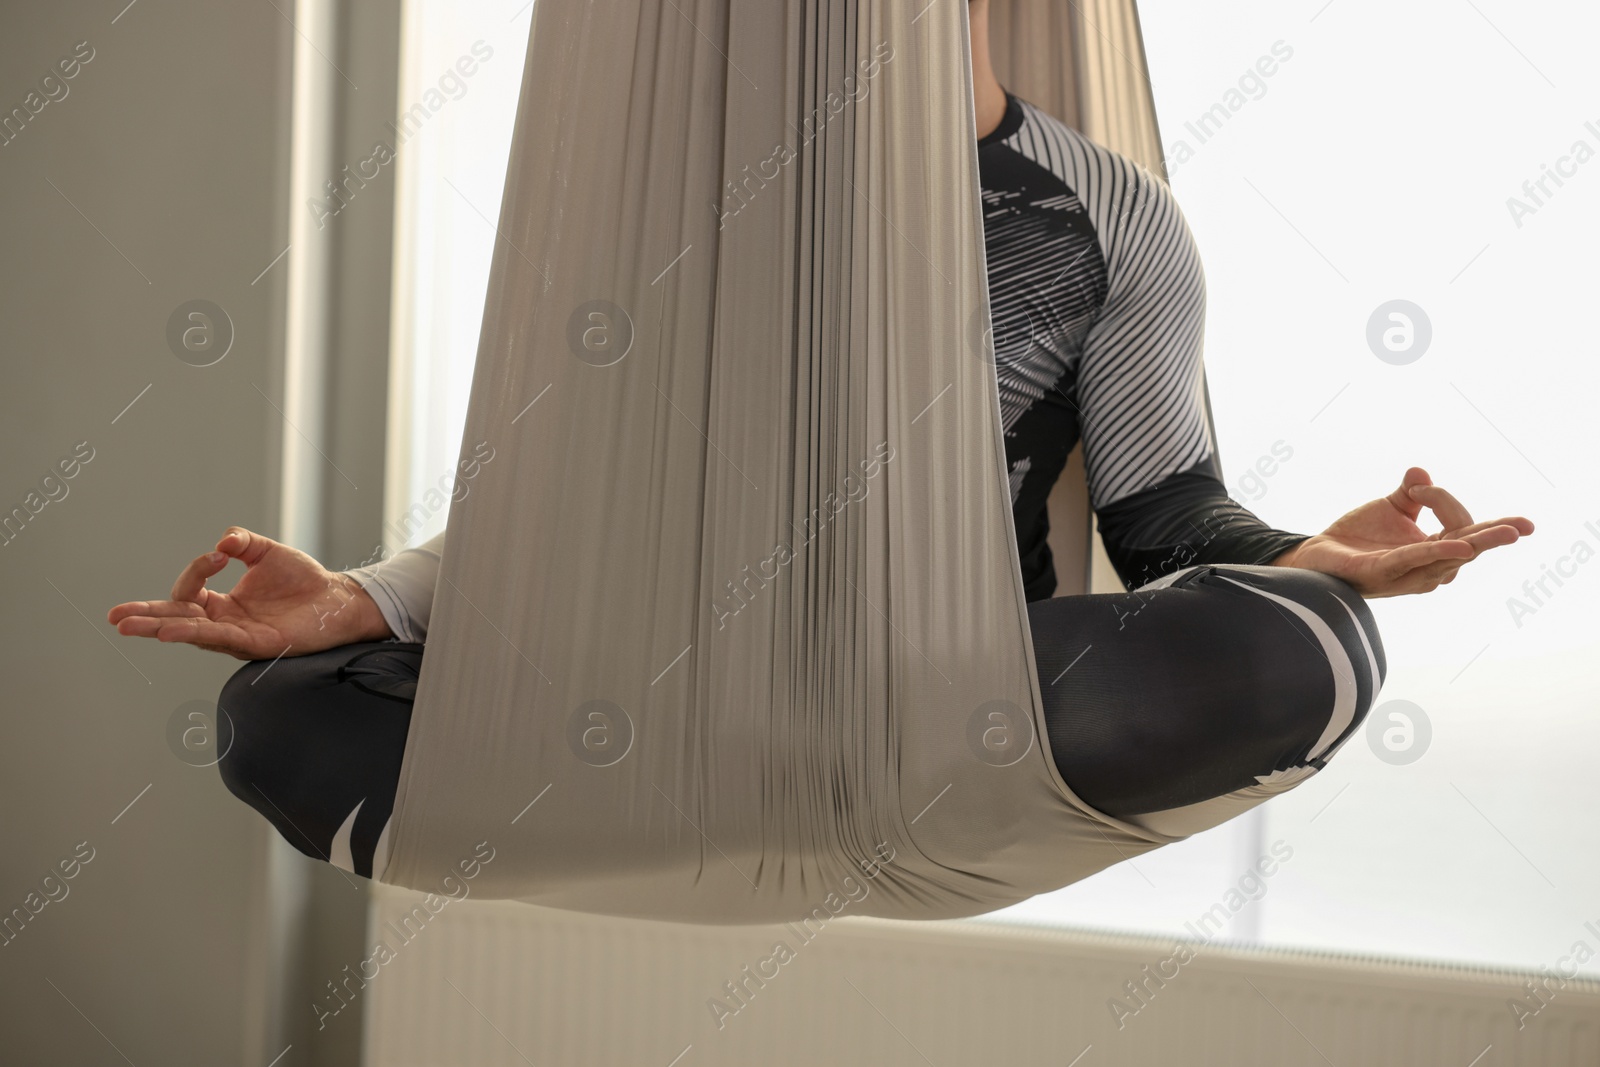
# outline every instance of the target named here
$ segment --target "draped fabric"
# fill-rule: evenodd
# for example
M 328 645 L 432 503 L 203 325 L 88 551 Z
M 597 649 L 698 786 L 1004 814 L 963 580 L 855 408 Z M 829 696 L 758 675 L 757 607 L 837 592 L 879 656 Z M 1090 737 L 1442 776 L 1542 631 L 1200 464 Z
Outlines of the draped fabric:
M 386 881 L 437 892 L 471 868 L 473 893 L 589 911 L 718 924 L 791 920 L 845 898 L 853 913 L 933 919 L 985 912 L 1071 882 L 1175 838 L 1095 813 L 1062 782 L 1047 749 L 1008 498 L 989 330 L 965 3 L 876 0 L 617 0 L 541 0 L 536 6 L 462 451 L 464 463 L 494 452 L 454 504 L 390 837 Z M 1153 132 L 1131 3 L 1014 5 L 1015 68 L 1041 78 L 1062 58 L 1091 56 L 1112 97 L 1132 83 L 1145 95 L 1114 105 L 1073 72 L 1058 73 L 1061 106 Z
M 991 59 L 1001 84 L 1101 144 L 1124 155 L 1164 179 L 1166 175 L 1136 7 L 1130 0 L 1074 0 L 1070 3 L 1052 3 L 1047 0 L 995 0 L 990 11 Z

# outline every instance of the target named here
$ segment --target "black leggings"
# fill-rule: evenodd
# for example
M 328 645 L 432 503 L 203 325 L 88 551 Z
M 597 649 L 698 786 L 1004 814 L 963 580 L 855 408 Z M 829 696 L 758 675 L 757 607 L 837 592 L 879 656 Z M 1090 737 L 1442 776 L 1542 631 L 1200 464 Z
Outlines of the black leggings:
M 1301 569 L 1238 565 L 1191 566 L 1132 592 L 1056 598 L 1028 604 L 1049 743 L 1061 776 L 1087 804 L 1116 817 L 1166 811 L 1219 798 L 1295 768 L 1318 767 L 1359 727 L 1381 686 L 1386 666 L 1374 619 L 1361 596 L 1339 579 Z M 302 656 L 247 663 L 226 683 L 218 703 L 233 731 L 219 768 L 228 789 L 267 818 L 298 850 L 368 877 L 393 808 L 424 645 L 378 640 Z

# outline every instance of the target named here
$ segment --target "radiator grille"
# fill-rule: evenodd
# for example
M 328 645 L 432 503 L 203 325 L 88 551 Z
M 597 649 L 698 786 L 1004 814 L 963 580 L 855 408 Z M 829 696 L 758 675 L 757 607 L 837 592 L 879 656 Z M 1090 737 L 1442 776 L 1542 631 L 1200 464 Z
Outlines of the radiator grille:
M 1329 1067 L 1600 1067 L 1600 983 L 1571 981 L 1520 1028 L 1509 1004 L 1532 974 L 1327 954 L 1204 946 L 1188 961 L 1174 956 L 1172 940 L 975 922 L 917 924 L 842 917 L 820 927 L 703 928 L 586 916 L 499 902 L 453 902 L 399 933 L 393 923 L 421 897 L 378 886 L 368 940 L 388 946 L 393 958 L 364 969 L 371 981 L 346 985 L 365 1000 L 365 1062 L 384 1067 L 630 1065 L 872 1064 L 876 1067 L 1035 1064 L 1086 1067 L 1180 1063 L 1187 1067 Z M 1137 999 L 1125 987 L 1130 980 L 1144 983 Z

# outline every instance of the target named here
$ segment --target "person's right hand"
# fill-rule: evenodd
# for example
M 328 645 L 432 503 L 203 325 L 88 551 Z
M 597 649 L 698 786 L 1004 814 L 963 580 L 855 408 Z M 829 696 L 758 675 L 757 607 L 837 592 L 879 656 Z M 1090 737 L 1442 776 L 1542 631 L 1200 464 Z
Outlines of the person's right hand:
M 247 660 L 270 659 L 284 654 L 302 655 L 353 642 L 384 639 L 393 636 L 373 600 L 351 576 L 328 571 L 306 553 L 240 527 L 229 527 L 212 552 L 197 557 L 181 572 L 173 587 L 170 600 L 126 602 L 109 609 L 108 619 L 121 635 L 151 637 L 163 642 L 181 642 Z M 224 569 L 230 558 L 238 558 L 249 569 L 228 594 L 206 588 L 205 581 Z

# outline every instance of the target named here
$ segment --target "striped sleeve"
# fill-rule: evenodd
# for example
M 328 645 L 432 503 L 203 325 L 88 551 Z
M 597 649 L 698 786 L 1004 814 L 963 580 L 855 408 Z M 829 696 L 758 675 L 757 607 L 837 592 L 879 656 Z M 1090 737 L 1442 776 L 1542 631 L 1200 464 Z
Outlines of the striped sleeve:
M 1091 162 L 1097 181 L 1092 204 L 1106 259 L 1108 279 L 1107 298 L 1085 341 L 1079 381 L 1085 459 L 1092 502 L 1097 510 L 1198 464 L 1213 454 L 1214 444 L 1205 405 L 1202 355 L 1205 303 L 1205 284 L 1199 254 L 1187 224 L 1167 184 L 1125 159 L 1099 148 Z
M 378 563 L 342 572 L 355 580 L 371 595 L 395 637 L 402 642 L 425 642 L 433 603 L 445 533 L 441 533 L 416 547 L 406 549 Z
M 1077 386 L 1086 467 L 1092 504 L 1098 510 L 1178 472 L 1190 469 L 1215 452 L 1204 400 L 1202 354 L 1206 288 L 1199 254 L 1189 227 L 1165 181 L 1023 101 L 1026 120 L 1009 142 L 1018 152 L 1060 177 L 1078 196 L 1098 236 L 1106 272 L 1106 297 L 1084 341 Z
M 1100 256 L 1093 262 L 1081 254 L 1053 276 L 1051 297 L 1064 306 L 1094 305 L 1075 349 L 1070 388 L 1055 387 L 1077 409 L 1091 499 L 1107 555 L 1130 590 L 1193 563 L 1269 563 L 1307 536 L 1273 529 L 1228 496 L 1217 462 L 1214 433 L 1207 410 L 1202 353 L 1206 294 L 1204 275 L 1195 241 L 1168 185 L 1126 157 L 1101 146 L 1027 102 L 1018 100 L 1024 118 L 1004 141 L 1008 147 L 1058 177 L 1077 198 L 1092 227 Z

